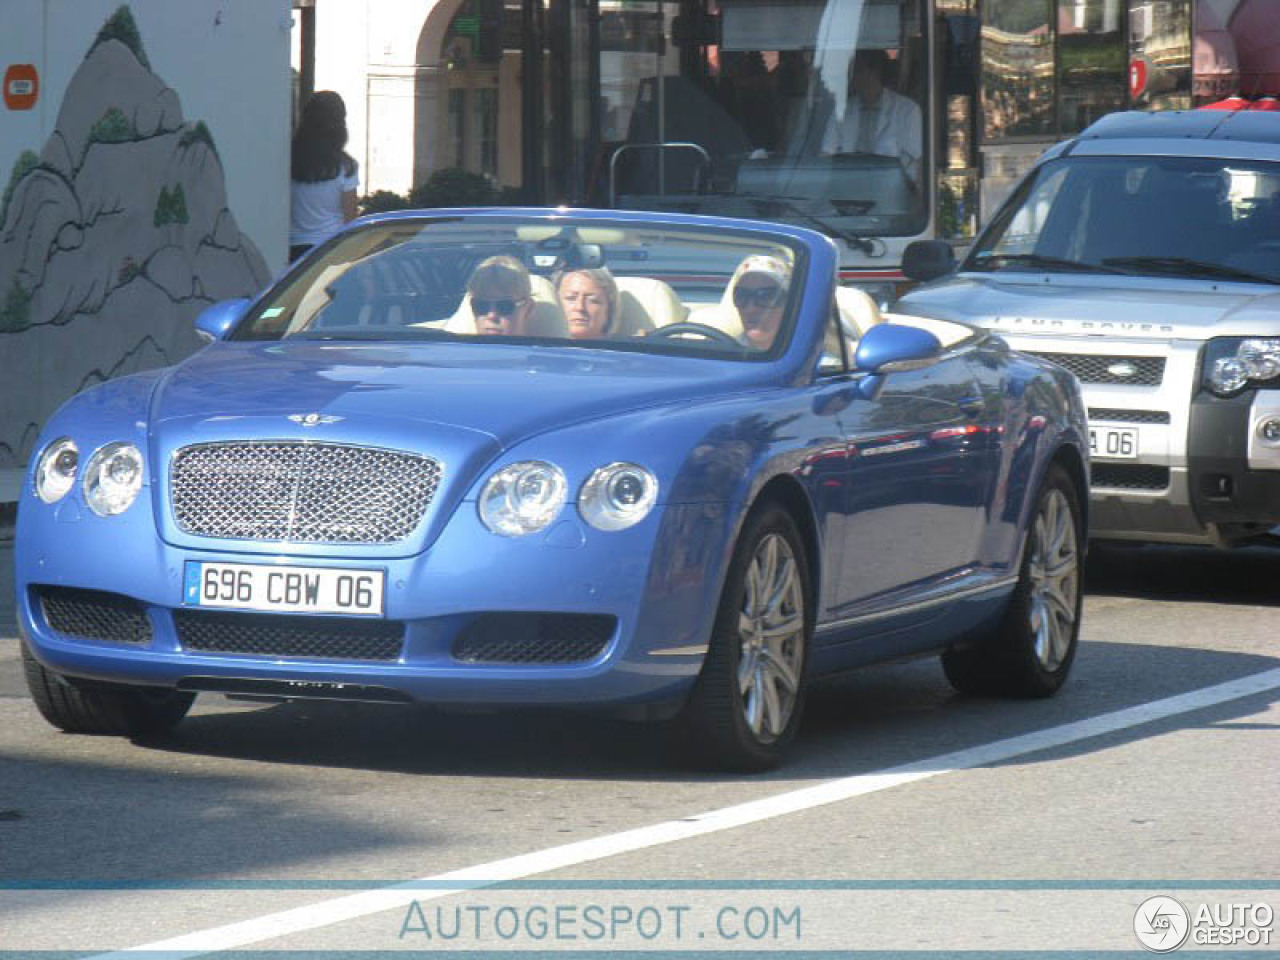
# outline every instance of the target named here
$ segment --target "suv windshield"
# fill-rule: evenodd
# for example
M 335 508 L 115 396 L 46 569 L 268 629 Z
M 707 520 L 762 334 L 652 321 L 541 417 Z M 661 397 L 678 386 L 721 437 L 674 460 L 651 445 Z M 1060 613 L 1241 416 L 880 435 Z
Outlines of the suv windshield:
M 341 234 L 298 265 L 253 308 L 228 339 L 235 340 L 321 339 L 326 340 L 445 341 L 497 348 L 505 344 L 568 346 L 745 361 L 775 358 L 786 349 L 803 285 L 804 248 L 745 231 L 683 225 L 505 215 L 398 217 Z
M 1280 283 L 1280 163 L 1187 157 L 1068 157 L 1045 163 L 1004 208 L 964 263 L 964 270 L 1017 270 L 1095 272 Z

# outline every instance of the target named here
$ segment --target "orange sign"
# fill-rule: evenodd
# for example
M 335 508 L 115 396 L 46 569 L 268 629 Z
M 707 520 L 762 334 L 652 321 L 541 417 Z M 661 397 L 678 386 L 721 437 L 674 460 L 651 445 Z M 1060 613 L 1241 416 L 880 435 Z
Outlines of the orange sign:
M 27 110 L 32 108 L 37 101 L 39 86 L 38 76 L 35 66 L 30 64 L 15 64 L 9 66 L 5 72 L 3 82 L 3 97 L 6 107 L 12 110 Z

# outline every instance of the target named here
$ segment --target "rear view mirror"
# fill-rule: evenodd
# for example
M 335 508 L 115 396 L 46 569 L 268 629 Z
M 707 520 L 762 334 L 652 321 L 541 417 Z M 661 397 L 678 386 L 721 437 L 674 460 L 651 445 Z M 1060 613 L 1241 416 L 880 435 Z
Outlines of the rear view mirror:
M 923 240 L 913 242 L 906 247 L 903 258 L 903 272 L 908 278 L 921 282 L 931 281 L 952 272 L 956 266 L 955 254 L 950 244 L 941 240 Z

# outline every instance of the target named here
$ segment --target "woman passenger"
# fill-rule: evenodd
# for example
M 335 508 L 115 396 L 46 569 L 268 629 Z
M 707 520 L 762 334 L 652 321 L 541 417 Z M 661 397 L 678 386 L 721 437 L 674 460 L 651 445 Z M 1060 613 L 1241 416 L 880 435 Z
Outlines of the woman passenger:
M 764 352 L 772 347 L 781 325 L 791 273 L 791 266 L 775 256 L 754 255 L 746 258 L 739 265 L 730 281 L 731 297 L 740 318 L 743 330 L 740 341 L 745 345 Z
M 608 336 L 616 329 L 620 306 L 618 288 L 609 270 L 601 267 L 571 270 L 562 274 L 557 285 L 557 294 L 566 318 L 570 339 L 595 339 Z

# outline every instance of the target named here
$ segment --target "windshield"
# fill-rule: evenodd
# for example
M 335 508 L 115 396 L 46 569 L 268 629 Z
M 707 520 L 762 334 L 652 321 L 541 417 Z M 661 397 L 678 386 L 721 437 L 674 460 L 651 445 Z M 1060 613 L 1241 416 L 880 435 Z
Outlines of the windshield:
M 609 104 L 604 136 L 608 149 L 609 206 L 637 209 L 665 209 L 786 221 L 822 230 L 874 256 L 883 251 L 873 238 L 916 235 L 925 228 L 924 186 L 928 176 L 923 115 L 927 66 L 922 35 L 923 0 L 809 0 L 783 3 L 766 0 L 720 0 L 716 43 L 696 46 L 698 57 L 681 56 L 681 29 L 673 26 L 671 44 L 641 43 L 630 34 L 603 32 L 602 89 Z M 642 0 L 629 7 L 655 6 Z
M 741 362 L 774 358 L 786 349 L 800 296 L 804 249 L 747 232 L 675 225 L 504 216 L 400 218 L 344 233 L 301 263 L 262 299 L 228 338 L 234 340 L 283 339 L 445 341 L 497 347 L 519 343 L 694 356 Z
M 1280 283 L 1280 163 L 1201 158 L 1163 157 L 1069 157 L 1045 163 L 1020 190 L 977 244 L 964 266 L 970 270 L 1065 270 Z

